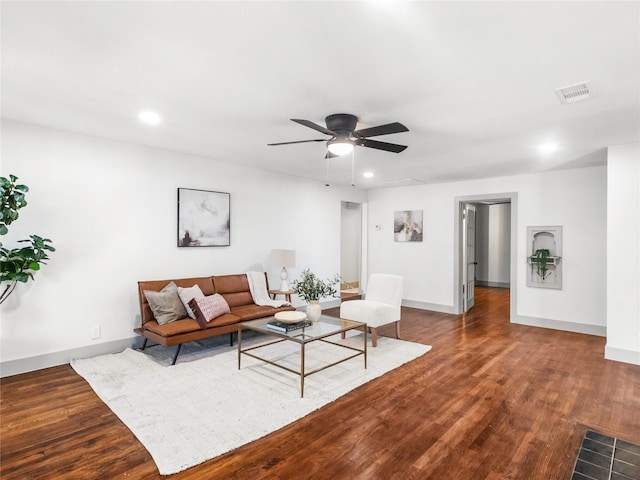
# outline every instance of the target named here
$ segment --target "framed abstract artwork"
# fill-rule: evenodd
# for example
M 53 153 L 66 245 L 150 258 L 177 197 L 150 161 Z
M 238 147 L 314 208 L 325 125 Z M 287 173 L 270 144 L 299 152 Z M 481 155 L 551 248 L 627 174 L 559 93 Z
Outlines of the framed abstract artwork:
M 396 211 L 394 214 L 394 240 L 397 242 L 422 242 L 423 238 L 423 210 L 408 210 L 406 211 Z
M 182 188 L 178 188 L 178 230 L 177 241 L 178 247 L 197 247 L 230 246 L 230 193 Z

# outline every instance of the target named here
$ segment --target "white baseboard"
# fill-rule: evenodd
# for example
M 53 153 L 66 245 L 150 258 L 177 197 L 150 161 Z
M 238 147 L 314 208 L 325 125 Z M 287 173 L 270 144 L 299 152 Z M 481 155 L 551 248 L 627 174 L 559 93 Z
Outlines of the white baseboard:
M 599 336 L 606 337 L 606 326 L 583 324 L 535 317 L 521 316 L 511 317 L 511 323 L 553 329 Z
M 617 348 L 606 345 L 605 348 L 605 359 L 617 361 L 636 365 L 640 365 L 640 351 L 636 351 Z
M 510 284 L 511 283 L 507 282 L 483 281 L 479 280 L 475 282 L 476 287 L 477 286 L 482 286 L 498 288 L 510 288 Z
M 0 378 L 56 366 L 67 364 L 74 358 L 86 358 L 106 354 L 120 352 L 127 348 L 139 348 L 142 346 L 143 338 L 137 335 L 130 338 L 98 344 L 81 347 L 73 349 L 7 361 L 0 363 Z M 340 299 L 336 299 L 320 303 L 323 309 L 326 309 L 340 306 Z M 300 310 L 305 311 L 306 305 L 297 307 Z
M 67 364 L 74 358 L 85 358 L 99 355 L 119 352 L 129 347 L 138 348 L 142 343 L 142 337 L 136 336 L 134 337 L 47 354 L 2 362 L 0 364 L 0 377 L 5 377 L 51 367 Z M 512 323 L 600 336 L 606 337 L 606 327 L 531 317 L 520 316 L 510 319 Z M 605 350 L 605 358 L 622 362 L 640 365 L 640 352 L 631 351 L 607 346 Z M 453 306 L 442 305 L 409 300 L 403 300 L 402 305 L 408 307 L 450 314 L 455 314 Z M 340 306 L 340 300 L 336 299 L 321 303 L 323 308 L 331 308 Z M 305 306 L 301 306 L 297 309 L 304 310 Z
M 423 310 L 428 310 L 437 312 L 442 313 L 455 314 L 454 307 L 452 306 L 436 304 L 425 302 L 409 300 L 402 300 L 402 306 L 420 309 Z
M 19 359 L 11 360 L 0 363 L 0 377 L 4 377 L 61 365 L 68 364 L 72 358 L 86 358 L 106 354 L 120 352 L 129 347 L 137 346 L 138 342 L 141 346 L 142 337 L 135 336 L 130 338 L 81 347 L 73 349 Z

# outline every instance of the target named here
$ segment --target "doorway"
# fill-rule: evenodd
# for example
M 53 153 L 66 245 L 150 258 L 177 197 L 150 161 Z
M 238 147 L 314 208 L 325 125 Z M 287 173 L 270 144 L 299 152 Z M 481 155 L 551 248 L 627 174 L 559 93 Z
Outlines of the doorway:
M 461 314 L 472 308 L 477 301 L 475 297 L 475 286 L 510 288 L 511 316 L 516 310 L 516 266 L 515 255 L 517 200 L 517 193 L 482 195 L 456 198 L 455 238 L 457 245 L 454 258 L 455 295 L 454 312 Z
M 341 201 L 341 238 L 340 261 L 340 275 L 342 279 L 340 287 L 340 296 L 342 300 L 359 297 L 361 294 L 363 285 L 361 283 L 363 261 L 362 263 L 363 249 L 363 205 L 359 203 L 347 201 Z

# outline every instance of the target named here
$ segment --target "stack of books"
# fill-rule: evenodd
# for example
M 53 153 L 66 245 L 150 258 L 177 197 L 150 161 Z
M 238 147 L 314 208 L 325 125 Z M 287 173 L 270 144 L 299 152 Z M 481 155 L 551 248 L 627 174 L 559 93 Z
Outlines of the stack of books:
M 312 321 L 306 319 L 296 323 L 288 323 L 276 320 L 268 322 L 266 326 L 267 329 L 275 331 L 282 333 L 287 333 L 291 331 L 301 329 L 312 325 Z

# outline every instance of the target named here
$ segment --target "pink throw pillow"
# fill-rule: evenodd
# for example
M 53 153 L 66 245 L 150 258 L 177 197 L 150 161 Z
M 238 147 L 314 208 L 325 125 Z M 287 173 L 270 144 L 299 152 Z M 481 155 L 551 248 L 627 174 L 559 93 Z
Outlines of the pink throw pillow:
M 195 314 L 196 315 L 196 319 L 202 329 L 206 328 L 208 322 L 226 313 L 230 313 L 230 307 L 224 298 L 219 293 L 201 298 L 194 298 L 189 301 L 189 305 Z

